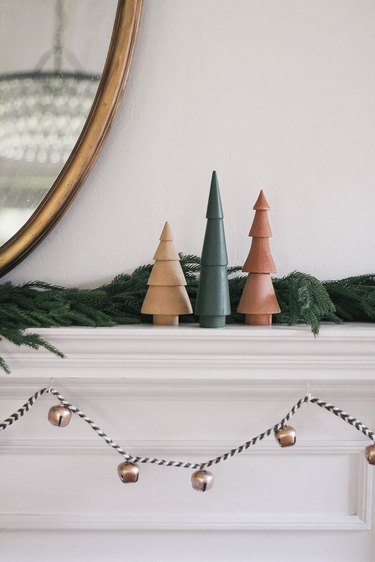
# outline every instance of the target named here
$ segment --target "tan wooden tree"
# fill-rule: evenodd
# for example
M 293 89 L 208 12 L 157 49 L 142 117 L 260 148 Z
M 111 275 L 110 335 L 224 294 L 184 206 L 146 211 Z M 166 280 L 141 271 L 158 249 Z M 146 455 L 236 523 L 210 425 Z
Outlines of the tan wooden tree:
M 160 236 L 160 243 L 153 258 L 155 262 L 148 280 L 148 288 L 141 311 L 142 313 L 153 315 L 153 323 L 157 325 L 179 325 L 179 314 L 192 314 L 192 308 L 185 286 L 186 282 L 180 263 L 180 259 L 174 244 L 172 231 L 167 221 Z
M 237 312 L 244 313 L 246 324 L 257 325 L 272 325 L 272 314 L 280 313 L 280 310 L 274 290 L 270 273 L 276 272 L 276 267 L 271 254 L 269 239 L 272 235 L 268 217 L 268 211 L 270 208 L 262 189 L 253 208 L 256 212 L 249 234 L 253 239 L 249 253 L 242 270 L 249 273 L 242 294 L 237 310 Z

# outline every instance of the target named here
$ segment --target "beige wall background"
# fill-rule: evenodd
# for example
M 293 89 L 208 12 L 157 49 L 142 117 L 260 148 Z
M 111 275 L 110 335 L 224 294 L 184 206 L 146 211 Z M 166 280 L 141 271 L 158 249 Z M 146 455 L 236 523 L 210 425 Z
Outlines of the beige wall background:
M 228 251 L 231 265 L 244 262 L 249 246 L 248 232 L 252 218 L 252 207 L 260 188 L 264 188 L 271 207 L 270 218 L 274 236 L 271 243 L 279 275 L 297 269 L 328 279 L 375 271 L 375 95 L 375 3 L 371 0 L 189 0 L 145 0 L 138 42 L 124 102 L 97 165 L 66 215 L 36 250 L 4 279 L 20 282 L 37 278 L 68 285 L 93 286 L 151 260 L 164 221 L 169 219 L 180 251 L 200 253 L 204 234 L 206 205 L 212 169 L 218 172 L 224 208 Z

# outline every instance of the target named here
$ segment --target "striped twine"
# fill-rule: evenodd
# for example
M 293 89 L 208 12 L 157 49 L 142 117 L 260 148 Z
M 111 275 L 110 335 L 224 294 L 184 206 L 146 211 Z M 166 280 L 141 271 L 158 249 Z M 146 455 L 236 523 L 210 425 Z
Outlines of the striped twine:
M 367 437 L 373 441 L 375 441 L 375 433 L 372 431 L 360 421 L 353 416 L 351 416 L 344 411 L 337 407 L 318 398 L 314 397 L 315 398 L 311 398 L 311 402 L 323 408 L 332 413 L 347 423 L 351 425 L 361 432 Z
M 311 397 L 309 394 L 298 400 L 281 421 L 265 431 L 259 434 L 237 447 L 232 449 L 221 455 L 207 461 L 201 463 L 197 463 L 160 459 L 152 457 L 144 457 L 134 456 L 128 453 L 109 437 L 94 421 L 78 408 L 69 402 L 56 390 L 52 388 L 42 388 L 29 398 L 25 404 L 14 413 L 0 423 L 0 431 L 4 430 L 22 417 L 34 404 L 43 394 L 52 394 L 66 407 L 73 413 L 77 415 L 87 423 L 106 443 L 109 446 L 115 450 L 128 462 L 149 463 L 164 466 L 193 469 L 204 469 L 229 459 L 239 454 L 253 446 L 286 425 L 291 418 L 301 407 L 305 403 L 310 403 L 315 404 L 332 413 L 347 423 L 354 427 L 368 438 L 375 442 L 375 434 L 371 430 L 355 417 L 351 416 L 339 408 L 316 397 Z
M 4 430 L 22 417 L 23 417 L 25 413 L 29 411 L 29 410 L 34 404 L 37 399 L 45 393 L 48 392 L 48 388 L 43 388 L 30 397 L 25 404 L 14 413 L 12 414 L 2 422 L 0 424 L 0 431 Z

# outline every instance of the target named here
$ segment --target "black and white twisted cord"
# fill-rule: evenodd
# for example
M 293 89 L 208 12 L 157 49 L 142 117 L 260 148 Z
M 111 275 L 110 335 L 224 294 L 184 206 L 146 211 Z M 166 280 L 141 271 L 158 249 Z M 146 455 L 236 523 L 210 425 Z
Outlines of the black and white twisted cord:
M 269 436 L 276 431 L 282 427 L 284 427 L 289 420 L 297 411 L 303 404 L 309 400 L 309 396 L 304 396 L 306 397 L 300 399 L 291 409 L 283 419 L 277 424 L 263 432 L 252 438 L 243 444 L 217 457 L 199 465 L 201 469 L 207 468 L 213 465 L 213 464 L 217 464 L 243 452 L 245 450 L 254 445 L 258 442 Z
M 344 411 L 337 407 L 318 398 L 315 397 L 311 398 L 311 403 L 314 403 L 332 413 L 347 423 L 351 425 L 361 432 L 367 437 L 373 441 L 375 441 L 375 433 L 372 431 L 360 421 L 356 418 L 348 414 Z
M 310 403 L 315 404 L 327 410 L 354 427 L 368 438 L 375 442 L 375 433 L 366 426 L 359 420 L 337 407 L 318 398 L 307 395 L 300 399 L 289 411 L 281 421 L 265 431 L 259 434 L 237 447 L 232 449 L 221 455 L 207 461 L 200 463 L 159 459 L 152 457 L 144 457 L 134 456 L 128 453 L 115 442 L 89 417 L 85 413 L 65 399 L 58 391 L 52 388 L 42 388 L 29 398 L 25 404 L 2 422 L 0 424 L 0 431 L 4 430 L 22 417 L 28 412 L 38 398 L 44 394 L 52 394 L 66 407 L 73 413 L 77 415 L 85 421 L 106 443 L 120 454 L 126 461 L 138 463 L 148 463 L 172 467 L 195 469 L 204 469 L 229 459 L 241 453 L 286 425 L 291 418 L 301 407 L 305 403 Z
M 24 405 L 12 414 L 2 422 L 0 424 L 0 431 L 4 430 L 22 417 L 23 417 L 26 412 L 28 412 L 38 398 L 49 391 L 47 388 L 43 388 L 30 397 Z

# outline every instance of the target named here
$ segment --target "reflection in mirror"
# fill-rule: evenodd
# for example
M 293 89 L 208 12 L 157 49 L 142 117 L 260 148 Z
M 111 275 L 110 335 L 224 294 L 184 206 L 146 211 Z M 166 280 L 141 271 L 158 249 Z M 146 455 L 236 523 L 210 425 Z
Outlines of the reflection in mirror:
M 93 103 L 108 51 L 117 4 L 115 0 L 14 0 L 0 0 L 0 34 L 2 45 L 0 52 L 0 246 L 18 231 L 34 212 L 53 184 L 77 142 Z

